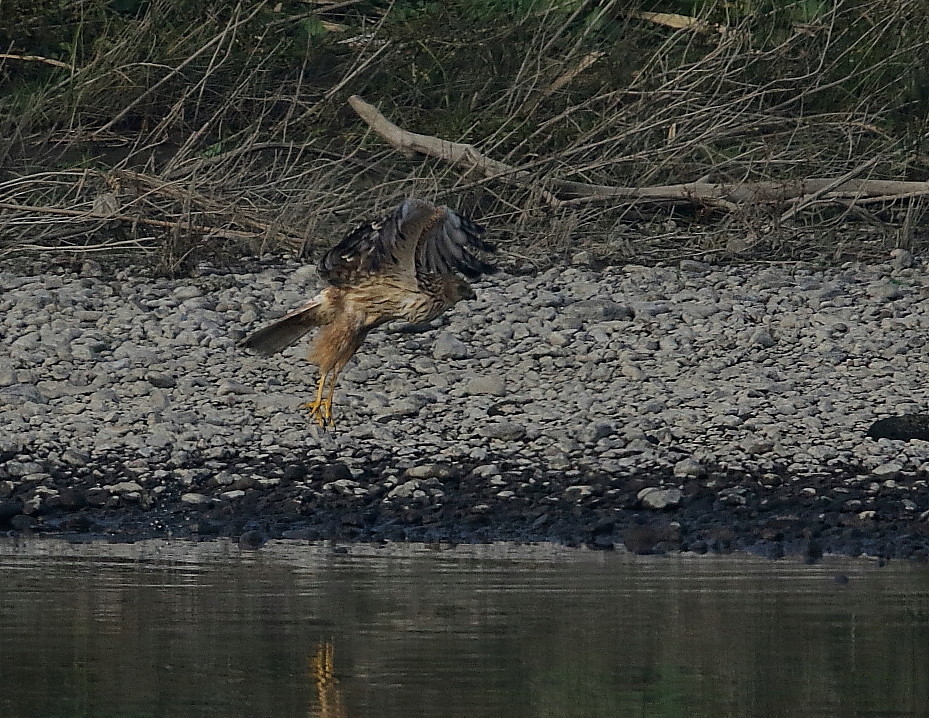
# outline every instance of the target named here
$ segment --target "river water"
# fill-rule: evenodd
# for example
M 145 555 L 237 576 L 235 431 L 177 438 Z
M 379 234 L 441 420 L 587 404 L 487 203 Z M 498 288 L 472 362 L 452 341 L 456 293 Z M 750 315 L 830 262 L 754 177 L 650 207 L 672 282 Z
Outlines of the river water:
M 883 567 L 865 560 L 827 559 L 817 565 L 734 557 L 640 557 L 546 546 L 396 547 L 269 544 L 254 552 L 226 543 L 151 542 L 120 545 L 0 540 L 0 715 L 11 718 L 194 716 L 439 717 L 585 717 L 613 716 L 702 718 L 929 716 L 929 567 L 895 562 Z

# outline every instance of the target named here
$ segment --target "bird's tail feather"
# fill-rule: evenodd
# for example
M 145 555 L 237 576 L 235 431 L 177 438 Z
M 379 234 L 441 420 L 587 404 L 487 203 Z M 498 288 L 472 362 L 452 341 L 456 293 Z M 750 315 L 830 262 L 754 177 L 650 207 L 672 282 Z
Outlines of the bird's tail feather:
M 256 351 L 262 355 L 269 356 L 281 351 L 296 342 L 311 329 L 324 323 L 320 310 L 321 302 L 316 299 L 293 311 L 277 320 L 273 323 L 249 335 L 239 342 L 240 346 Z

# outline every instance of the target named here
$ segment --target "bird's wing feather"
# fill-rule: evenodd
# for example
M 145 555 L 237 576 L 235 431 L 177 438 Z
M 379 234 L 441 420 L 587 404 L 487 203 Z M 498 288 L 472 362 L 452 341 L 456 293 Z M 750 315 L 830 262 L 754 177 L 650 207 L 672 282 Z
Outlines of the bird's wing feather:
M 382 270 L 384 266 L 394 264 L 396 260 L 394 254 L 400 237 L 399 224 L 395 213 L 378 221 L 362 223 L 349 232 L 340 242 L 329 250 L 321 259 L 318 266 L 318 273 L 321 278 L 336 286 L 346 286 L 355 284 L 360 280 Z
M 439 207 L 422 200 L 408 199 L 389 216 L 377 222 L 362 224 L 351 232 L 321 259 L 318 272 L 322 278 L 337 286 L 347 286 L 373 274 L 388 273 L 415 286 L 417 275 L 422 273 L 447 274 L 458 271 L 470 277 L 493 271 L 493 267 L 477 257 L 474 252 L 492 252 L 493 247 L 481 239 L 484 229 L 464 216 L 459 215 L 446 207 Z
M 476 252 L 493 252 L 495 248 L 483 240 L 484 228 L 464 216 L 458 214 L 447 208 L 441 207 L 442 213 L 438 220 L 423 232 L 417 247 L 416 265 L 418 271 L 433 274 L 448 274 L 454 272 L 460 272 L 471 279 L 494 271 L 496 267 L 481 260 Z
M 254 332 L 240 341 L 239 345 L 267 356 L 281 351 L 294 343 L 314 327 L 331 322 L 334 309 L 334 304 L 332 294 L 341 292 L 341 290 L 330 288 L 300 307 L 277 319 L 269 325 Z

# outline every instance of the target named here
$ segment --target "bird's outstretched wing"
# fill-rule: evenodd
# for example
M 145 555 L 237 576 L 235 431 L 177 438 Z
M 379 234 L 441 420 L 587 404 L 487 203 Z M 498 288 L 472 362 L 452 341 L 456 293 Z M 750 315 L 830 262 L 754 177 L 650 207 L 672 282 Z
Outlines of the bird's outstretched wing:
M 334 286 L 348 286 L 374 274 L 387 273 L 415 282 L 415 277 L 423 273 L 438 274 L 461 273 L 472 278 L 494 271 L 494 267 L 481 259 L 477 253 L 494 251 L 494 247 L 480 238 L 485 228 L 443 206 L 436 206 L 429 202 L 412 198 L 406 200 L 390 215 L 379 221 L 362 224 L 349 233 L 343 240 L 324 255 L 319 264 L 319 275 Z
M 246 337 L 238 344 L 268 357 L 283 350 L 297 341 L 312 328 L 329 323 L 334 318 L 334 308 L 331 299 L 331 294 L 340 290 L 330 288 L 324 291 L 305 304 Z

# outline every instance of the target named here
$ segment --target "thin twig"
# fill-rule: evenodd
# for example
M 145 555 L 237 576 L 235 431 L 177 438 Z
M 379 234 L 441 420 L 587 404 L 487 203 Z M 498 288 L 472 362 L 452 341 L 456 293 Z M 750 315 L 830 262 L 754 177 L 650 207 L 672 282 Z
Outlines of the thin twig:
M 68 70 L 74 72 L 74 66 L 70 64 L 57 60 L 40 56 L 32 55 L 24 55 L 4 53 L 0 53 L 0 59 L 10 59 L 29 62 L 38 62 L 50 65 L 56 67 Z

